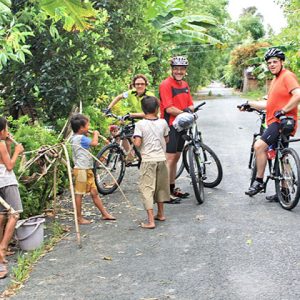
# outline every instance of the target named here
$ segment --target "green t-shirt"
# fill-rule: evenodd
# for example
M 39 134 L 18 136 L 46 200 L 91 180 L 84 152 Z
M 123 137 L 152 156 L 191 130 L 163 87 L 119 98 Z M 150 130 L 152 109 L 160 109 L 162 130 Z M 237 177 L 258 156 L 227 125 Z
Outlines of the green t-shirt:
M 136 90 L 133 89 L 123 93 L 123 100 L 122 102 L 123 106 L 129 108 L 132 113 L 138 112 L 142 112 L 141 103 L 142 98 L 146 95 L 149 96 L 155 96 L 154 93 L 151 92 L 147 90 L 146 89 L 145 93 L 139 96 L 137 94 Z

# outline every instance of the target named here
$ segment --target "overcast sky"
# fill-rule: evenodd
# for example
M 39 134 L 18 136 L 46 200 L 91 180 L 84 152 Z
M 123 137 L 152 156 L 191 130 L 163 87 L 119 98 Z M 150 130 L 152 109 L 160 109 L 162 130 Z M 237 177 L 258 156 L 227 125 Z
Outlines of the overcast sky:
M 263 15 L 265 24 L 269 24 L 273 28 L 276 33 L 279 33 L 282 27 L 286 26 L 286 21 L 284 17 L 283 12 L 279 6 L 275 4 L 273 0 L 229 0 L 228 10 L 233 20 L 237 20 L 242 11 L 242 9 L 251 6 L 256 6 L 259 12 Z

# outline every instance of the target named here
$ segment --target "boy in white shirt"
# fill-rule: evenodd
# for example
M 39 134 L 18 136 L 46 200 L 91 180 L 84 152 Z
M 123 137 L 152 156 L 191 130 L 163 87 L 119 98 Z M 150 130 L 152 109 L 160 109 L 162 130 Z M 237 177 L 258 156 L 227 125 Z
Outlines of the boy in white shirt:
M 144 223 L 141 224 L 142 228 L 151 229 L 155 228 L 155 220 L 161 221 L 165 221 L 163 202 L 170 200 L 169 179 L 165 152 L 168 139 L 169 127 L 166 121 L 163 119 L 158 118 L 159 100 L 153 96 L 145 96 L 141 102 L 143 111 L 145 115 L 144 119 L 136 123 L 134 134 L 134 145 L 140 148 L 142 159 L 140 181 L 140 190 L 142 194 L 144 206 L 147 212 L 148 219 L 148 223 L 144 224 Z M 154 217 L 153 207 L 153 203 L 157 203 L 158 210 L 156 215 Z

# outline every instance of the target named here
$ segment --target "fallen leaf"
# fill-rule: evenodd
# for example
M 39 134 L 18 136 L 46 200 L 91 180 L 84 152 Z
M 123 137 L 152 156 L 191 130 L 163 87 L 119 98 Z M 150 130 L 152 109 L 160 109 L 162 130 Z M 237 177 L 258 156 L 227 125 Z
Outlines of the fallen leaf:
M 104 256 L 103 259 L 103 260 L 112 261 L 112 258 L 108 256 Z

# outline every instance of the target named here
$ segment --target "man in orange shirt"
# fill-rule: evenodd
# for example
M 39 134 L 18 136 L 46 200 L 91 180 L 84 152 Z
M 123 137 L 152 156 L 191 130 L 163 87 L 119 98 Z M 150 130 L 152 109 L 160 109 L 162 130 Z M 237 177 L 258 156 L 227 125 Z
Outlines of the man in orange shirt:
M 264 57 L 270 72 L 275 76 L 271 83 L 267 99 L 266 101 L 252 102 L 246 103 L 241 106 L 241 110 L 248 110 L 249 108 L 253 108 L 261 110 L 266 110 L 266 118 L 268 127 L 260 138 L 255 142 L 254 147 L 256 157 L 257 171 L 257 175 L 256 179 L 245 194 L 252 196 L 258 193 L 264 189 L 264 185 L 263 181 L 264 173 L 267 162 L 267 156 L 266 152 L 268 147 L 276 143 L 279 135 L 280 123 L 279 118 L 284 115 L 293 117 L 296 125 L 294 132 L 295 133 L 297 125 L 297 109 L 300 99 L 300 86 L 294 73 L 284 68 L 285 55 L 279 48 L 271 48 L 266 52 Z M 272 201 L 278 201 L 277 195 L 267 197 L 267 200 Z

